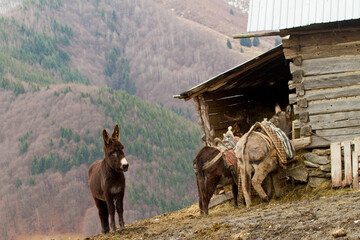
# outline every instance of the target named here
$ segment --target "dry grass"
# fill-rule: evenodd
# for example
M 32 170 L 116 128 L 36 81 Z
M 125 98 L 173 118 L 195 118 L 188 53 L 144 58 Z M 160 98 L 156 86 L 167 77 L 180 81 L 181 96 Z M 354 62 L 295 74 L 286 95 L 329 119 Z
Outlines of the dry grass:
M 66 233 L 68 234 L 57 234 L 43 235 L 39 234 L 27 235 L 22 235 L 17 237 L 16 240 L 79 240 L 84 238 L 82 235 L 78 234 Z
M 291 183 L 283 182 L 281 188 L 282 195 L 278 199 L 274 198 L 270 199 L 270 203 L 278 203 L 296 201 L 308 200 L 317 199 L 321 197 L 326 197 L 342 195 L 348 193 L 355 191 L 351 187 L 339 188 L 332 188 L 331 184 L 331 180 L 325 182 L 317 188 L 312 188 L 306 184 L 292 185 Z M 234 210 L 233 199 L 232 199 L 224 203 L 216 206 L 210 210 L 212 214 L 217 214 L 225 212 Z M 252 206 L 262 207 L 267 205 L 267 203 L 262 201 L 259 197 L 252 196 Z M 198 214 L 199 211 L 198 204 L 191 205 L 191 210 Z M 244 204 L 240 202 L 239 203 L 238 209 L 245 208 Z
M 296 206 L 302 206 L 304 201 L 310 200 L 309 203 L 315 202 L 324 204 L 332 202 L 325 200 L 328 196 L 330 200 L 334 196 L 350 193 L 355 191 L 349 188 L 332 189 L 330 181 L 315 189 L 302 185 L 293 186 L 287 182 L 282 189 L 283 195 L 278 199 L 272 199 L 270 203 L 263 202 L 257 197 L 253 197 L 253 206 L 247 209 L 241 202 L 236 209 L 233 205 L 233 200 L 228 201 L 215 207 L 210 209 L 208 216 L 200 215 L 198 204 L 196 203 L 186 208 L 173 212 L 167 213 L 127 225 L 125 229 L 116 233 L 111 233 L 104 235 L 99 234 L 93 238 L 85 238 L 88 239 L 100 240 L 131 239 L 166 239 L 170 238 L 179 239 L 223 239 L 224 234 L 228 234 L 226 239 L 245 239 L 249 237 L 249 234 L 254 234 L 259 233 L 261 227 L 254 232 L 252 227 L 244 228 L 243 225 L 239 225 L 239 231 L 234 231 L 233 226 L 229 220 L 235 218 L 240 219 L 253 219 L 257 215 L 259 211 L 265 211 L 268 213 L 281 210 L 280 205 L 294 202 Z M 264 223 L 266 228 L 272 224 L 271 220 L 269 223 Z M 254 223 L 250 226 L 259 226 Z

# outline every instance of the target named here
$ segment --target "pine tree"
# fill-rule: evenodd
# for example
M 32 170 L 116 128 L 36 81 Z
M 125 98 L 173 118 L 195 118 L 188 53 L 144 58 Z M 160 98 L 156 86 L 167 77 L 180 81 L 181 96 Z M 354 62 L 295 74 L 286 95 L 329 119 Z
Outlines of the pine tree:
M 34 175 L 38 174 L 38 166 L 37 166 L 38 164 L 37 160 L 37 156 L 35 154 L 31 163 L 31 174 Z
M 232 45 L 229 39 L 227 39 L 227 45 L 229 49 L 232 49 Z
M 254 37 L 253 39 L 253 43 L 252 43 L 254 47 L 257 47 L 260 43 L 260 41 L 258 37 Z
M 20 188 L 22 184 L 22 180 L 18 177 L 17 177 L 16 181 L 16 185 L 15 183 L 17 189 L 19 189 Z
M 240 44 L 243 46 L 250 47 L 252 46 L 251 39 L 249 38 L 241 38 L 240 40 Z
M 29 182 L 29 186 L 34 186 L 35 184 L 35 180 L 31 177 L 30 176 Z

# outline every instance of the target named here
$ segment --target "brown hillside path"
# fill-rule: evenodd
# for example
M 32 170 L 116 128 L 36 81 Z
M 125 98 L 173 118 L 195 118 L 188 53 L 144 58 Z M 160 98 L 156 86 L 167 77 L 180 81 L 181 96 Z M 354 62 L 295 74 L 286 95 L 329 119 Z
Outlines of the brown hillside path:
M 92 238 L 84 238 L 95 240 L 134 239 L 251 239 L 290 239 L 294 240 L 299 239 L 334 239 L 332 233 L 341 228 L 345 229 L 347 235 L 336 239 L 360 239 L 360 191 L 346 190 L 337 191 L 332 190 L 330 195 L 313 197 L 313 196 L 303 200 L 281 201 L 272 200 L 269 204 L 263 203 L 254 204 L 251 208 L 247 209 L 242 205 L 236 208 L 229 202 L 210 210 L 209 216 L 200 216 L 197 204 L 185 209 L 172 213 L 168 213 L 152 218 L 126 225 L 125 229 L 117 232 L 104 235 L 98 235 Z

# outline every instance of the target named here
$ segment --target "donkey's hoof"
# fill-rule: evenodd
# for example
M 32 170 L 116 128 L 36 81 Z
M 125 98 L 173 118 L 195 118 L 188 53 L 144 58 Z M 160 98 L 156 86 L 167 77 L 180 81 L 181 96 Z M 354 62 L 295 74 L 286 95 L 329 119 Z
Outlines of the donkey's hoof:
M 264 199 L 263 197 L 263 201 L 266 202 L 270 202 L 270 199 L 267 195 Z

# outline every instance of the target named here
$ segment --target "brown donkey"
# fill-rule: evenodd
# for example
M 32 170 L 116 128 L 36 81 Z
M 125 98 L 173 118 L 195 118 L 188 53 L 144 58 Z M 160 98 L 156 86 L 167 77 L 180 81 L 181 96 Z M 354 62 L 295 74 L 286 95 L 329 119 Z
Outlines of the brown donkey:
M 240 173 L 241 179 L 242 191 L 245 198 L 247 208 L 251 205 L 250 190 L 251 184 L 257 193 L 264 201 L 268 201 L 269 197 L 265 192 L 261 185 L 268 175 L 272 178 L 276 197 L 280 197 L 280 167 L 278 157 L 273 143 L 268 143 L 261 133 L 248 131 L 237 143 L 235 152 L 236 156 L 240 161 L 241 169 Z M 289 105 L 284 113 L 278 105 L 275 106 L 275 114 L 270 121 L 277 127 L 281 129 L 287 136 L 291 136 L 291 121 L 290 117 L 291 109 Z M 251 170 L 254 169 L 254 174 L 252 177 Z
M 199 152 L 193 161 L 193 167 L 196 177 L 196 181 L 198 189 L 200 213 L 208 215 L 208 206 L 211 198 L 215 191 L 217 185 L 221 182 L 225 185 L 226 184 L 232 184 L 232 191 L 234 199 L 234 205 L 237 206 L 238 204 L 237 200 L 238 192 L 237 180 L 236 172 L 232 172 L 230 167 L 226 166 L 225 167 L 226 161 L 221 154 L 220 150 L 214 147 L 204 146 Z
M 88 169 L 89 186 L 97 208 L 101 222 L 102 232 L 106 233 L 110 231 L 109 226 L 108 217 L 110 213 L 110 224 L 112 231 L 116 231 L 115 222 L 115 207 L 114 200 L 116 204 L 116 210 L 118 214 L 120 227 L 124 228 L 123 211 L 123 201 L 125 189 L 125 178 L 124 174 L 128 169 L 129 165 L 126 159 L 123 151 L 124 147 L 122 143 L 119 140 L 119 128 L 117 123 L 110 139 L 107 131 L 103 128 L 103 133 L 104 145 L 103 149 L 104 153 L 104 159 L 94 162 Z

